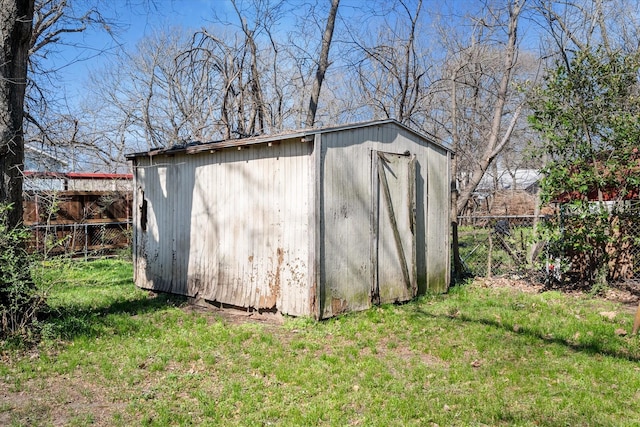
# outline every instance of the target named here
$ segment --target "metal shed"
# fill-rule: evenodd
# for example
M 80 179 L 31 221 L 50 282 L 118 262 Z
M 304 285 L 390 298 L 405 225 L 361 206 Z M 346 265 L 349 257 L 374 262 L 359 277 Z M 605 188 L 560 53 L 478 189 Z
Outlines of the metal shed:
M 134 276 L 137 287 L 180 294 L 221 304 L 259 310 L 276 310 L 288 315 L 326 318 L 350 311 L 363 310 L 375 304 L 407 301 L 428 289 L 440 293 L 448 289 L 450 273 L 449 214 L 451 149 L 391 119 L 336 127 L 304 130 L 287 134 L 196 144 L 132 154 L 134 181 Z

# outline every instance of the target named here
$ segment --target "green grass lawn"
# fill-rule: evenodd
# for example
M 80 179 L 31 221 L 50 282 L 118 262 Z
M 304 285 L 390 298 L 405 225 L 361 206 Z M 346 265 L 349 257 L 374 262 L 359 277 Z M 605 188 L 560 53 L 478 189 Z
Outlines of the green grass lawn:
M 453 289 L 448 295 L 431 295 L 401 306 L 388 305 L 322 322 L 287 317 L 283 325 L 250 322 L 232 322 L 216 313 L 188 309 L 181 298 L 152 297 L 132 286 L 130 262 L 106 260 L 52 264 L 40 275 L 43 286 L 49 287 L 53 316 L 43 324 L 44 340 L 32 351 L 4 348 L 0 368 L 0 425 L 28 426 L 41 425 L 166 426 L 208 425 L 349 426 L 625 426 L 640 425 L 640 338 L 620 335 L 620 329 L 630 331 L 633 316 L 617 305 L 601 300 L 555 293 L 528 294 L 509 288 L 487 288 L 475 284 Z

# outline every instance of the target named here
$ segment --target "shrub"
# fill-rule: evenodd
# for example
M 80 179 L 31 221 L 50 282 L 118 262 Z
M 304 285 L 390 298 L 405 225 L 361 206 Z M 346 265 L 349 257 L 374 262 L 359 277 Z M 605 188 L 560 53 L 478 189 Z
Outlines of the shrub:
M 11 209 L 10 205 L 0 205 L 0 338 L 5 338 L 13 336 L 23 336 L 27 337 L 33 335 L 38 315 L 45 306 L 44 296 L 39 292 L 31 277 L 33 264 L 33 260 L 25 250 L 25 244 L 29 234 L 29 230 L 23 227 L 12 228 L 8 225 L 7 212 Z
M 637 201 L 640 195 L 640 151 L 637 144 L 640 139 L 640 53 L 612 52 L 599 48 L 580 50 L 573 53 L 568 62 L 558 63 L 556 67 L 547 71 L 544 82 L 531 99 L 532 114 L 529 119 L 533 129 L 539 132 L 542 144 L 537 153 L 546 163 L 541 171 L 544 177 L 540 183 L 542 201 L 562 204 L 562 214 L 546 225 L 549 236 L 551 256 L 565 258 L 561 270 L 566 284 L 584 282 L 591 286 L 605 286 L 608 281 L 623 280 L 633 277 L 635 264 L 632 254 L 638 246 L 638 233 L 633 230 L 637 213 L 631 201 Z

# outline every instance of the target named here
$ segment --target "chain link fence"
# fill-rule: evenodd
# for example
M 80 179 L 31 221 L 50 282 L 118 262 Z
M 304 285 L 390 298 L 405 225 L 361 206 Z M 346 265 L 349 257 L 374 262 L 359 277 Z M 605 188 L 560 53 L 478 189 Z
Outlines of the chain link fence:
M 534 228 L 536 223 L 545 218 L 529 215 L 522 216 L 484 216 L 462 217 L 458 218 L 458 238 L 461 262 L 465 275 L 489 277 L 493 276 L 516 275 L 521 276 L 544 270 L 544 264 L 543 245 L 535 242 Z
M 571 251 L 572 228 L 568 224 L 586 224 L 586 219 L 578 213 L 565 210 L 551 216 L 481 216 L 459 217 L 458 235 L 460 256 L 464 275 L 485 277 L 498 276 L 525 277 L 550 284 L 569 286 L 592 286 L 599 280 L 606 280 L 607 284 L 623 288 L 640 290 L 640 203 L 631 209 L 613 214 L 608 218 L 607 243 L 603 243 L 598 254 L 606 259 L 604 277 L 596 277 L 603 272 L 593 266 L 599 261 L 593 258 L 594 247 L 583 242 L 583 252 Z M 552 244 L 535 234 L 536 227 L 554 222 L 560 231 L 560 239 Z
M 46 257 L 62 255 L 73 256 L 96 257 L 112 255 L 131 248 L 132 236 L 131 221 L 122 222 L 84 223 L 37 225 L 30 226 L 32 234 L 28 244 L 28 250 L 33 253 L 38 253 Z
M 640 284 L 640 200 L 617 200 L 615 201 L 598 201 L 567 203 L 561 205 L 558 214 L 548 219 L 554 228 L 560 230 L 560 238 L 552 239 L 549 251 L 555 258 L 551 261 L 556 279 L 564 283 L 586 283 L 590 285 L 610 284 L 635 290 Z

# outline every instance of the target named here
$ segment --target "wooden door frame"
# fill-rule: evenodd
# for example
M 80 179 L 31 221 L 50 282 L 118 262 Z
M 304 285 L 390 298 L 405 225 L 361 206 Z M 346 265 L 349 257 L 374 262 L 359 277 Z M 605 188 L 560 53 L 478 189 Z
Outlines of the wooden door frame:
M 417 293 L 417 273 L 416 234 L 416 156 L 408 152 L 402 153 L 385 152 L 371 149 L 371 212 L 370 218 L 371 222 L 371 289 L 370 294 L 372 304 L 380 304 L 380 294 L 379 271 L 378 267 L 380 234 L 379 226 L 380 218 L 380 192 L 386 206 L 386 210 L 390 220 L 396 249 L 400 261 L 404 284 L 414 297 Z M 385 170 L 386 155 L 390 155 L 409 158 L 408 167 L 408 179 L 409 217 L 409 226 L 412 234 L 410 259 L 407 258 L 400 234 Z

